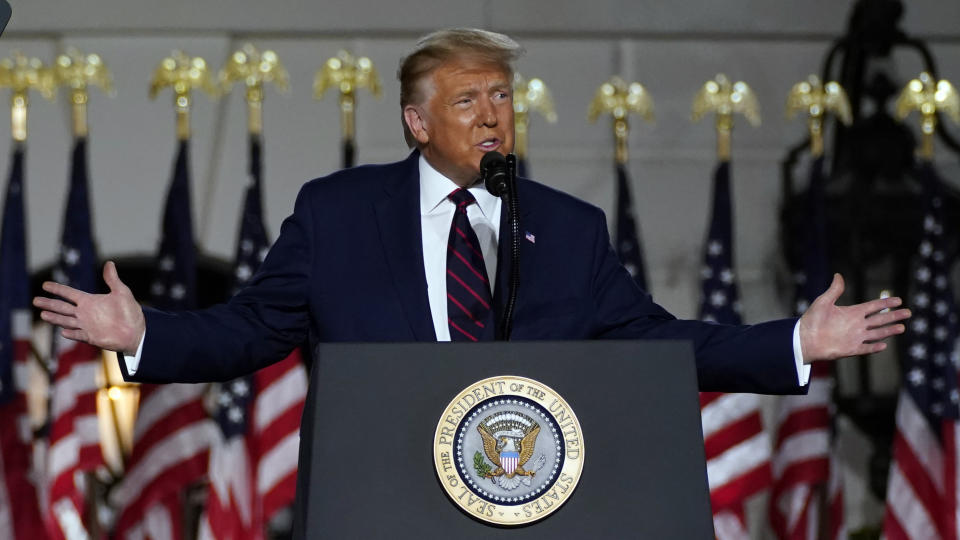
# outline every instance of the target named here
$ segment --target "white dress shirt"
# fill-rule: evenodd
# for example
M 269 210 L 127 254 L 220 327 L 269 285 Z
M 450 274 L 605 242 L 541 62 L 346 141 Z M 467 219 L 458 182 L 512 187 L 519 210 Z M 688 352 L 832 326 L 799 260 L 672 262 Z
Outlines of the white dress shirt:
M 420 206 L 423 254 L 429 304 L 436 335 L 438 341 L 451 341 L 447 317 L 446 276 L 446 261 L 449 232 L 456 205 L 446 197 L 460 187 L 434 169 L 421 154 L 419 161 L 420 191 Z M 467 215 L 480 243 L 491 288 L 495 285 L 501 205 L 501 200 L 488 192 L 481 183 L 468 189 L 478 203 L 467 206 Z M 794 327 L 792 343 L 800 386 L 809 381 L 810 365 L 803 364 L 798 322 Z M 135 356 L 124 355 L 129 374 L 133 375 L 138 367 L 145 335 L 145 331 Z

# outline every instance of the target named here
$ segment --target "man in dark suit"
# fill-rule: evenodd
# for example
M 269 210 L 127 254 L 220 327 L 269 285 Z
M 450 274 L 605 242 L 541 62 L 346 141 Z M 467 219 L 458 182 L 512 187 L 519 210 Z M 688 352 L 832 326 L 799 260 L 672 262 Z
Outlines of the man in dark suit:
M 127 378 L 147 382 L 192 382 L 230 379 L 279 360 L 307 338 L 314 342 L 478 340 L 491 338 L 497 309 L 502 303 L 506 281 L 499 233 L 501 226 L 500 200 L 477 185 L 480 158 L 488 151 L 510 152 L 513 146 L 512 63 L 520 48 L 504 35 L 458 28 L 425 36 L 400 66 L 401 102 L 406 140 L 415 150 L 402 162 L 348 169 L 305 184 L 272 249 L 249 286 L 224 305 L 196 312 L 167 313 L 141 308 L 108 261 L 103 274 L 112 292 L 93 296 L 59 284 L 45 283 L 45 290 L 64 299 L 35 298 L 45 320 L 62 327 L 65 336 L 124 353 L 121 365 Z M 748 326 L 727 326 L 675 319 L 636 286 L 611 249 L 604 215 L 599 209 L 533 181 L 519 179 L 517 189 L 521 212 L 520 284 L 512 340 L 628 338 L 691 340 L 694 344 L 701 389 L 785 393 L 803 391 L 811 361 L 875 352 L 884 349 L 883 338 L 902 332 L 908 310 L 893 310 L 901 301 L 894 297 L 845 308 L 834 305 L 844 288 L 840 276 L 803 317 Z

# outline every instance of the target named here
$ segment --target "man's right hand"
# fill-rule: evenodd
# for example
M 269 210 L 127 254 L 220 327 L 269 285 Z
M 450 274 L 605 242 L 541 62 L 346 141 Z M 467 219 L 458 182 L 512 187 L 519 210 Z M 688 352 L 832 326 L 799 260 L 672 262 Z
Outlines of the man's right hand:
M 33 305 L 43 310 L 40 315 L 44 321 L 62 327 L 62 335 L 69 339 L 85 342 L 100 348 L 135 355 L 145 331 L 145 320 L 140 306 L 128 287 L 120 280 L 113 262 L 109 260 L 104 266 L 103 277 L 110 290 L 109 294 L 90 294 L 59 283 L 44 282 L 43 290 L 65 300 L 37 296 L 33 300 Z

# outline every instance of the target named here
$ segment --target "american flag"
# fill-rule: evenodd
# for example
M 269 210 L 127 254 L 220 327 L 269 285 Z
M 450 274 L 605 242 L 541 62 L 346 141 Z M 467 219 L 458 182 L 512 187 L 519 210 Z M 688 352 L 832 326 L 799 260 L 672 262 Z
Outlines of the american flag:
M 98 387 L 97 379 L 103 374 L 101 350 L 88 344 L 68 340 L 57 333 L 54 338 L 54 360 L 51 367 L 52 385 L 50 404 L 50 433 L 46 475 L 49 483 L 47 497 L 47 520 L 52 536 L 56 538 L 73 538 L 71 531 L 83 528 L 85 490 L 83 473 L 94 469 L 103 463 L 99 437 L 96 399 Z M 97 292 L 97 256 L 92 233 L 88 183 L 86 138 L 76 138 L 73 149 L 70 184 L 62 232 L 58 264 L 54 270 L 54 280 L 86 292 Z
M 957 540 L 958 536 L 958 488 L 957 454 L 958 448 L 958 387 L 957 310 L 950 283 L 951 256 L 944 230 L 944 212 L 941 194 L 943 185 L 930 162 L 920 164 L 919 176 L 924 185 L 925 207 L 922 238 L 912 266 L 908 303 L 913 315 L 903 339 L 907 353 L 901 364 L 903 377 L 897 408 L 893 455 L 888 484 L 884 533 L 890 540 L 905 539 Z
M 807 395 L 786 396 L 781 399 L 777 417 L 778 425 L 772 464 L 774 478 L 769 507 L 770 523 L 779 539 L 819 539 L 821 527 L 821 500 L 825 495 L 830 501 L 827 529 L 831 539 L 843 538 L 846 534 L 842 522 L 842 496 L 839 465 L 836 461 L 832 433 L 832 395 L 834 383 L 831 364 L 821 362 L 813 365 Z M 806 205 L 806 217 L 802 241 L 803 270 L 796 275 L 796 314 L 801 316 L 815 298 L 828 288 L 831 278 L 828 267 L 824 191 L 823 156 L 812 161 Z
M 201 524 L 201 536 L 220 539 L 262 538 L 264 525 L 281 509 L 294 501 L 298 454 L 300 418 L 307 390 L 306 375 L 298 349 L 284 360 L 247 376 L 219 385 L 216 395 L 217 411 L 215 415 L 221 433 L 210 454 L 209 481 L 206 522 Z M 235 292 L 247 283 L 264 258 L 269 247 L 268 238 L 263 221 L 262 190 L 261 140 L 258 136 L 250 135 L 250 183 L 246 192 L 235 258 Z
M 14 539 L 45 538 L 36 489 L 30 477 L 32 466 L 30 443 L 32 439 L 26 404 L 26 371 L 30 353 L 31 322 L 25 236 L 23 167 L 24 149 L 18 144 L 14 150 L 0 229 L 0 537 Z
M 621 262 L 641 289 L 648 290 L 642 246 L 635 217 L 630 189 L 630 180 L 624 164 L 617 163 L 616 167 L 617 185 L 617 209 L 616 220 L 617 224 L 616 237 L 617 252 Z
M 203 397 L 208 385 L 192 384 L 145 384 L 140 387 L 140 404 L 134 430 L 134 446 L 125 477 L 110 495 L 110 502 L 121 509 L 115 530 L 118 536 L 135 538 L 141 533 L 155 540 L 176 539 L 182 536 L 181 494 L 188 486 L 204 478 L 209 460 L 209 449 L 216 435 L 216 427 L 203 406 Z M 163 235 L 158 256 L 157 270 L 151 291 L 154 307 L 173 311 L 196 308 L 196 255 L 192 232 L 188 162 L 188 141 L 181 140 L 163 218 Z
M 769 442 L 762 426 L 759 397 L 753 394 L 727 394 L 715 392 L 700 393 L 701 411 L 707 463 L 707 470 L 716 535 L 721 540 L 732 538 L 749 538 L 744 519 L 744 500 L 770 485 L 771 475 Z M 724 324 L 741 324 L 741 317 L 738 290 L 733 269 L 732 213 L 729 162 L 725 161 L 719 164 L 714 177 L 712 215 L 704 251 L 704 265 L 702 269 L 702 295 L 699 318 L 706 321 Z

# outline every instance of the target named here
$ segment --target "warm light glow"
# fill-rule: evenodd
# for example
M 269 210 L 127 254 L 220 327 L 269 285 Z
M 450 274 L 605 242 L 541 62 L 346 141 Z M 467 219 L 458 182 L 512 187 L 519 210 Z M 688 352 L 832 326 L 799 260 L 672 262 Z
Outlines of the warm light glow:
M 108 390 L 108 397 L 113 401 L 117 401 L 121 399 L 123 394 L 119 387 L 110 387 Z

